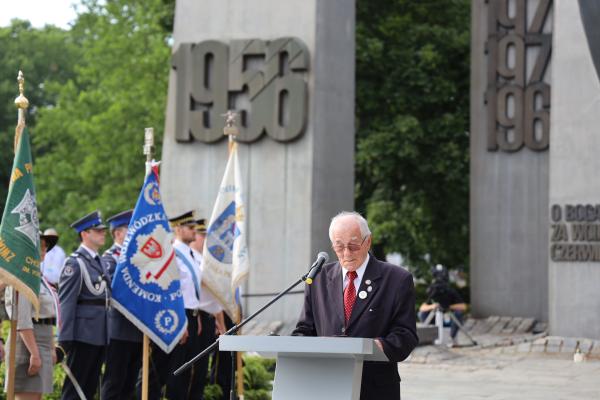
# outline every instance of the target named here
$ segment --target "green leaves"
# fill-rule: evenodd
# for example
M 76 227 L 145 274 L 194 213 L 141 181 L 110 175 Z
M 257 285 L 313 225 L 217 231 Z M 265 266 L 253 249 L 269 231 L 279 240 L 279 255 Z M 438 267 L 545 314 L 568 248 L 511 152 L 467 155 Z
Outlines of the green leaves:
M 0 96 L 0 149 L 0 212 L 4 207 L 13 157 L 14 134 L 17 121 L 17 110 L 14 104 L 14 99 L 18 95 L 17 74 L 20 69 L 24 72 L 25 80 L 25 94 L 30 103 L 27 118 L 27 124 L 31 127 L 35 126 L 40 108 L 51 107 L 56 104 L 56 92 L 51 89 L 64 82 L 73 75 L 73 66 L 75 62 L 75 56 L 71 38 L 67 32 L 55 27 L 50 26 L 40 29 L 33 29 L 28 21 L 13 20 L 11 26 L 0 28 Z M 38 151 L 45 151 L 42 146 Z M 34 151 L 34 156 L 40 153 Z
M 16 114 L 12 101 L 16 95 L 16 71 L 22 67 L 27 77 L 27 95 L 33 107 L 28 122 L 31 128 L 39 207 L 42 226 L 55 225 L 63 235 L 60 243 L 74 248 L 77 239 L 67 224 L 98 207 L 107 215 L 132 207 L 143 178 L 143 128 L 153 126 L 158 138 L 162 137 L 169 70 L 170 43 L 174 8 L 174 0 L 85 0 L 72 30 L 67 32 L 56 28 L 32 29 L 26 21 L 14 22 L 10 28 L 0 28 L 0 76 L 9 78 L 0 80 L 0 98 L 7 99 L 0 114 L 0 147 L 11 150 Z M 466 0 L 358 0 L 357 5 L 356 50 L 356 119 L 357 123 L 356 192 L 357 208 L 366 213 L 372 225 L 376 247 L 381 252 L 400 251 L 407 259 L 408 264 L 426 268 L 429 262 L 454 266 L 468 263 L 468 180 L 469 44 L 470 2 Z M 0 202 L 5 200 L 12 153 L 4 150 L 0 155 L 0 164 L 6 184 L 0 187 Z
M 467 0 L 415 1 L 358 0 L 357 9 L 357 118 L 358 122 L 356 163 L 357 175 L 357 208 L 365 212 L 372 226 L 376 249 L 382 252 L 400 252 L 410 265 L 426 271 L 430 263 L 441 263 L 451 267 L 468 264 L 468 149 L 469 41 L 470 5 Z
M 170 51 L 167 41 L 171 34 L 163 27 L 164 18 L 172 14 L 171 3 L 165 4 L 162 0 L 140 1 L 113 0 L 100 5 L 98 1 L 87 1 L 71 32 L 72 41 L 78 45 L 77 66 L 71 80 L 59 89 L 57 107 L 41 109 L 34 136 L 35 147 L 46 150 L 37 160 L 37 169 L 50 172 L 38 177 L 38 188 L 43 226 L 54 225 L 62 234 L 61 243 L 73 248 L 76 244 L 76 237 L 67 224 L 95 209 L 100 209 L 106 216 L 133 207 L 143 179 L 145 158 L 141 152 L 145 127 L 154 127 L 158 143 L 157 150 L 159 155 L 164 119 Z

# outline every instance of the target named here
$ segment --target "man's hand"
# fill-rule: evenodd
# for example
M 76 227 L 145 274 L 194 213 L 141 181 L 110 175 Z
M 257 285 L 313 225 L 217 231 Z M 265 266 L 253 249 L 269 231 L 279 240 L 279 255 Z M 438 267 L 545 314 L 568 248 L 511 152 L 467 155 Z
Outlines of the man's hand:
M 30 357 L 29 367 L 27 372 L 29 376 L 32 376 L 37 375 L 42 365 L 42 361 L 39 355 L 33 355 L 33 353 Z
M 377 346 L 382 352 L 384 351 L 383 346 L 380 340 L 379 339 L 375 339 L 374 341 Z
M 214 314 L 215 320 L 215 335 L 218 336 L 222 335 L 226 332 L 226 328 L 224 320 L 224 314 L 222 310 L 220 313 Z
M 188 338 L 189 334 L 187 330 L 188 329 L 186 329 L 183 334 L 181 340 L 180 338 L 179 344 L 182 345 L 186 343 Z

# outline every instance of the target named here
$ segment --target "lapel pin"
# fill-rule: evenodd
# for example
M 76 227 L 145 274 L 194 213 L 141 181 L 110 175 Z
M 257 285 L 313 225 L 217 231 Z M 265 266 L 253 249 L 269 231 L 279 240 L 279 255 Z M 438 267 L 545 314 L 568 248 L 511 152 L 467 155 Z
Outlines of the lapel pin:
M 359 298 L 361 299 L 365 299 L 367 296 L 367 291 L 366 293 L 363 289 L 363 291 L 360 291 L 359 294 Z
M 368 286 L 367 289 L 368 292 L 371 292 L 372 290 L 372 286 Z
M 368 279 L 365 281 L 366 285 L 371 285 L 371 280 Z

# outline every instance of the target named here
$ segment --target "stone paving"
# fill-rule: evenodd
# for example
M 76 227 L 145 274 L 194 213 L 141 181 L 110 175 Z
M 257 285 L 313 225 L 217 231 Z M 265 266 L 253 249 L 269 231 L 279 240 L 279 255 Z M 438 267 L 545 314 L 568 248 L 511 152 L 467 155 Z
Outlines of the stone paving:
M 559 400 L 600 399 L 600 341 L 583 338 L 571 338 L 545 335 L 545 326 L 530 319 L 515 319 L 499 317 L 490 317 L 483 320 L 468 320 L 465 325 L 478 344 L 474 346 L 467 346 L 469 341 L 464 334 L 459 333 L 457 347 L 427 345 L 418 347 L 405 362 L 398 364 L 402 381 L 401 388 L 403 400 L 505 400 L 521 399 L 532 400 Z
M 433 346 L 418 349 L 421 356 L 427 352 L 426 362 L 410 360 L 399 364 L 399 369 L 402 381 L 401 388 L 403 400 L 478 400 L 525 399 L 529 400 L 578 399 L 600 399 L 600 360 L 590 359 L 583 362 L 574 362 L 572 355 L 563 353 L 504 353 L 495 349 L 491 350 L 479 349 L 450 349 Z

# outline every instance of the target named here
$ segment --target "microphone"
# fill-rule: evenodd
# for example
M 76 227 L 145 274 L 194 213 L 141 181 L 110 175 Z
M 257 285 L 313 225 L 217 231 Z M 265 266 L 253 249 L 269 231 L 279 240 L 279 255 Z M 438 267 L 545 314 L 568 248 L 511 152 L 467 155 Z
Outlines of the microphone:
M 318 255 L 316 260 L 311 267 L 311 268 L 305 280 L 305 282 L 309 285 L 313 283 L 313 281 L 316 276 L 320 271 L 324 263 L 326 263 L 329 259 L 329 255 L 325 252 L 320 252 Z

